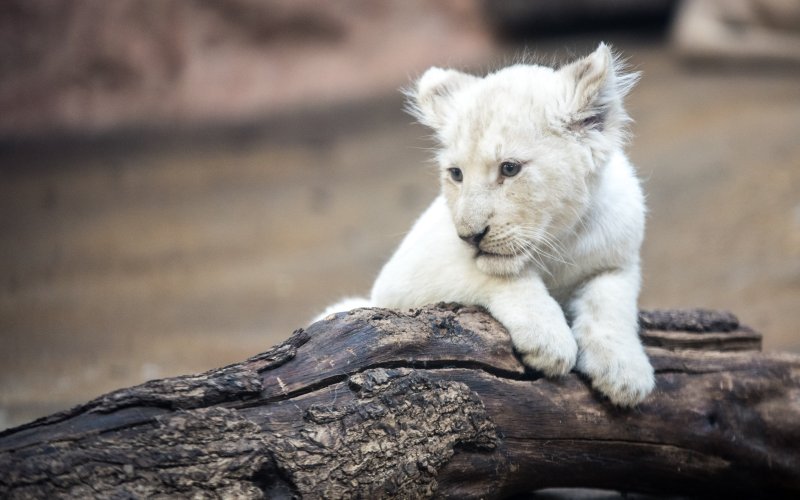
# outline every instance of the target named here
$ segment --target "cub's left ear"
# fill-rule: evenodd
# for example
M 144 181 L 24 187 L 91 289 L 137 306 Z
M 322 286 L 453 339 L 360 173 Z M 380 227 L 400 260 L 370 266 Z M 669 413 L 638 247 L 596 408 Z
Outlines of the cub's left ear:
M 623 107 L 623 99 L 639 79 L 639 73 L 623 73 L 622 63 L 617 60 L 607 45 L 601 42 L 593 53 L 560 69 L 567 82 L 567 127 L 574 132 L 599 132 L 615 142 L 621 141 L 624 135 L 626 125 L 630 120 Z

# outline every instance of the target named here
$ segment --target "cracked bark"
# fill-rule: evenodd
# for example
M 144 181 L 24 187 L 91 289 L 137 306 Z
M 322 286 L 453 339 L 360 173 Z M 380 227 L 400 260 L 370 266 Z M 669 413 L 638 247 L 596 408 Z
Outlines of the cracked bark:
M 760 336 L 744 327 L 730 314 L 699 311 L 641 313 L 642 336 L 657 372 L 657 391 L 643 404 L 632 410 L 617 409 L 591 389 L 588 381 L 574 373 L 555 381 L 521 366 L 502 327 L 480 309 L 441 305 L 404 313 L 371 308 L 337 315 L 298 331 L 280 346 L 240 363 L 202 374 L 154 381 L 112 393 L 72 409 L 0 433 L 0 498 L 189 496 L 206 497 L 305 497 L 500 498 L 546 487 L 587 487 L 662 494 L 790 496 L 800 495 L 800 357 L 760 353 Z

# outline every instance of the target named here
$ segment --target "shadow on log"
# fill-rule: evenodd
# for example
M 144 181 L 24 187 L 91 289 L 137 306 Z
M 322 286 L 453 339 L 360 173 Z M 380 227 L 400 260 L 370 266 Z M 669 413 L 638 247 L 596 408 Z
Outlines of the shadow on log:
M 587 487 L 648 493 L 711 496 L 800 496 L 800 356 L 759 353 L 761 336 L 741 326 L 732 315 L 701 311 L 641 313 L 642 336 L 657 372 L 657 390 L 633 411 L 616 408 L 590 388 L 589 381 L 574 373 L 554 381 L 524 368 L 515 356 L 505 330 L 481 309 L 444 304 L 402 314 L 384 309 L 364 309 L 332 316 L 292 335 L 285 343 L 243 362 L 198 375 L 159 380 L 114 392 L 72 409 L 0 433 L 0 498 L 173 496 L 318 497 L 408 497 L 500 498 L 549 487 Z

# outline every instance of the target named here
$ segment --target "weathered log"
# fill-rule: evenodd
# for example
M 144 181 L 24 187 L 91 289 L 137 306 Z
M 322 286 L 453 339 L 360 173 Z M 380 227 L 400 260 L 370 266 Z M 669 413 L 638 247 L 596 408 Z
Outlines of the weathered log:
M 643 404 L 632 410 L 618 409 L 591 388 L 589 381 L 575 373 L 553 381 L 521 366 L 502 327 L 481 309 L 441 305 L 404 314 L 376 308 L 338 314 L 298 331 L 282 344 L 240 363 L 202 374 L 154 381 L 111 393 L 76 408 L 0 433 L 0 498 L 181 496 L 310 497 L 413 497 L 498 498 L 547 487 L 588 487 L 640 492 L 718 496 L 800 496 L 800 356 L 759 353 L 760 336 L 744 327 L 731 315 L 698 311 L 641 313 L 642 336 L 657 372 L 657 389 Z

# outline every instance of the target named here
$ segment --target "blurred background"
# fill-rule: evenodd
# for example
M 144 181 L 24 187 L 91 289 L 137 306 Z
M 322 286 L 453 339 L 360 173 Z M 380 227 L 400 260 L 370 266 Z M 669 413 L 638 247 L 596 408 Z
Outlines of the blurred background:
M 335 2 L 304 0 L 4 0 L 0 5 L 0 428 L 15 425 L 116 389 L 156 378 L 203 371 L 259 353 L 289 336 L 330 303 L 345 295 L 367 293 L 380 267 L 438 189 L 427 132 L 404 114 L 400 89 L 433 64 L 485 73 L 529 52 L 559 62 L 592 51 L 600 40 L 612 43 L 644 77 L 627 102 L 635 122 L 629 151 L 645 185 L 650 210 L 644 260 L 643 308 L 727 308 L 765 336 L 765 349 L 800 352 L 800 2 L 793 0 L 686 1 L 602 0 L 342 0 Z

